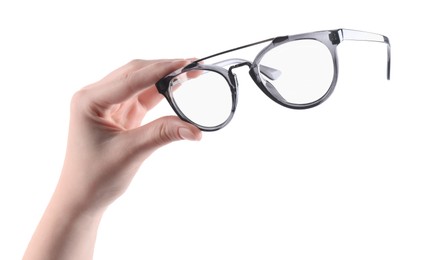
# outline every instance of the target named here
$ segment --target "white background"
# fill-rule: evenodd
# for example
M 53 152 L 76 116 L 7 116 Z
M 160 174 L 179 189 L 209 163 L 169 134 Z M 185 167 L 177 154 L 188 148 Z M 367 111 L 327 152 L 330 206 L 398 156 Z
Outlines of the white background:
M 1 1 L 0 9 L 0 259 L 20 259 L 54 189 L 60 173 L 65 151 L 70 97 L 78 89 L 101 78 L 109 72 L 133 59 L 181 58 L 199 57 L 270 37 L 344 27 L 381 33 L 389 36 L 392 46 L 392 80 L 387 82 L 385 75 L 386 57 L 385 45 L 380 44 L 345 42 L 339 46 L 340 75 L 336 90 L 329 100 L 319 107 L 305 111 L 295 111 L 279 106 L 267 98 L 251 81 L 246 70 L 239 69 L 240 101 L 234 120 L 221 131 L 204 134 L 200 143 L 180 142 L 161 149 L 145 162 L 127 192 L 109 208 L 100 226 L 94 259 L 422 259 L 422 206 L 421 123 L 422 101 L 420 15 L 414 1 L 332 1 L 260 1 L 239 4 L 228 1 L 114 1 L 69 1 L 64 4 L 57 1 Z M 149 120 L 173 113 L 164 101 L 148 116 Z

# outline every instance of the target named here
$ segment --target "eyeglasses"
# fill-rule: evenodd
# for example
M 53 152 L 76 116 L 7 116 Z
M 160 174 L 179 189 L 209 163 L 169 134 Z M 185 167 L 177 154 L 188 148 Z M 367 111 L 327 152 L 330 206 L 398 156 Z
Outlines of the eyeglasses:
M 270 99 L 283 106 L 294 109 L 305 109 L 314 107 L 322 103 L 333 93 L 338 77 L 338 71 L 337 46 L 344 40 L 379 42 L 387 44 L 387 79 L 390 79 L 390 69 L 391 57 L 389 40 L 386 36 L 368 32 L 345 29 L 338 29 L 334 30 L 321 31 L 295 35 L 275 37 L 218 53 L 195 61 L 159 80 L 155 85 L 160 93 L 164 95 L 175 112 L 181 119 L 195 125 L 203 131 L 213 131 L 221 129 L 231 121 L 235 112 L 237 103 L 238 84 L 236 76 L 232 71 L 236 68 L 244 66 L 249 67 L 249 73 L 255 83 Z M 266 42 L 270 43 L 258 53 L 253 62 L 242 59 L 227 59 L 215 63 L 205 64 L 211 58 Z

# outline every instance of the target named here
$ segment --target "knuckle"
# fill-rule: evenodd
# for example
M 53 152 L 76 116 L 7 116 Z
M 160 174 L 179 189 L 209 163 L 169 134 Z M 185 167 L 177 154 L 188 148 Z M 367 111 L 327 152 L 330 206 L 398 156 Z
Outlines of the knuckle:
M 156 143 L 158 146 L 162 146 L 171 142 L 177 139 L 177 135 L 176 137 L 172 130 L 171 132 L 167 124 L 162 124 L 157 128 L 158 134 L 156 139 Z
M 144 65 L 145 61 L 145 60 L 138 59 L 134 59 L 130 61 L 127 65 L 130 69 L 138 69 L 142 67 Z
M 171 139 L 171 135 L 170 135 L 166 125 L 164 125 L 164 124 L 160 126 L 158 131 L 159 133 L 157 140 L 156 140 L 158 145 L 163 145 L 170 142 L 172 138 Z
M 126 80 L 130 80 L 131 76 L 133 73 L 133 72 L 138 70 L 145 66 L 146 61 L 144 60 L 139 59 L 135 59 L 127 63 L 125 67 L 126 67 L 125 71 L 121 76 L 122 78 Z
M 81 108 L 85 108 L 89 103 L 89 96 L 88 92 L 90 92 L 85 88 L 83 88 L 73 94 L 71 101 L 71 106 L 72 110 Z

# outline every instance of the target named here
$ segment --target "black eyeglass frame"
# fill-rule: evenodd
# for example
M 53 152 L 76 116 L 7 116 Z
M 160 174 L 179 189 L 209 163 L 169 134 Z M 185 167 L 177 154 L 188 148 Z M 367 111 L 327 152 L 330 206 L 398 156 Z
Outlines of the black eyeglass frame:
M 230 122 L 234 115 L 237 104 L 237 93 L 238 85 L 236 75 L 231 71 L 235 68 L 243 66 L 248 66 L 250 75 L 256 84 L 270 99 L 279 104 L 288 108 L 295 109 L 306 109 L 314 107 L 322 103 L 327 100 L 334 90 L 338 79 L 338 69 L 337 46 L 344 40 L 365 41 L 386 43 L 387 47 L 387 79 L 390 80 L 391 58 L 391 46 L 388 37 L 379 34 L 362 31 L 346 29 L 338 29 L 334 30 L 320 31 L 315 32 L 293 35 L 275 37 L 225 51 L 199 59 L 176 71 L 160 79 L 156 84 L 159 93 L 165 96 L 165 97 L 174 111 L 181 119 L 190 123 L 196 126 L 203 131 L 215 131 L 224 127 Z M 260 66 L 260 62 L 266 53 L 272 49 L 286 43 L 298 40 L 315 40 L 320 42 L 327 47 L 332 57 L 334 73 L 330 86 L 325 94 L 315 101 L 303 104 L 298 104 L 287 102 L 279 93 L 271 83 L 262 78 L 262 74 L 267 75 Z M 171 83 L 174 78 L 183 73 L 194 70 L 200 70 L 209 71 L 220 74 L 227 82 L 230 88 L 232 96 L 232 106 L 230 115 L 225 121 L 218 125 L 214 126 L 203 126 L 189 119 L 179 108 L 173 98 L 171 88 Z M 253 62 L 240 59 L 233 59 L 233 65 L 226 69 L 217 63 L 215 64 L 203 64 L 203 61 L 220 55 L 238 50 L 260 44 L 267 42 L 271 42 L 258 53 Z

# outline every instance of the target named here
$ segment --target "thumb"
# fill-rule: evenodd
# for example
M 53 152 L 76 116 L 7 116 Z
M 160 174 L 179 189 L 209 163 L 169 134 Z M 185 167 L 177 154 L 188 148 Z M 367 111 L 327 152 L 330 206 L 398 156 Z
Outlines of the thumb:
M 148 151 L 152 152 L 157 149 L 165 145 L 175 141 L 182 140 L 200 141 L 202 135 L 201 131 L 195 126 L 183 121 L 175 116 L 166 116 L 158 119 L 138 128 L 134 129 L 130 131 L 131 140 L 137 140 L 134 142 L 138 150 Z

